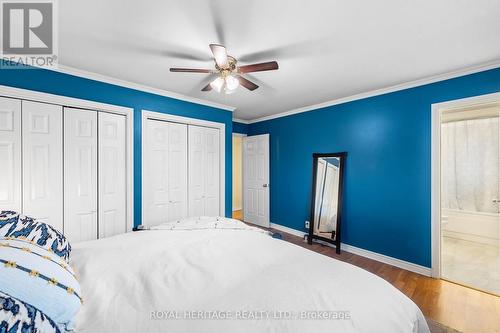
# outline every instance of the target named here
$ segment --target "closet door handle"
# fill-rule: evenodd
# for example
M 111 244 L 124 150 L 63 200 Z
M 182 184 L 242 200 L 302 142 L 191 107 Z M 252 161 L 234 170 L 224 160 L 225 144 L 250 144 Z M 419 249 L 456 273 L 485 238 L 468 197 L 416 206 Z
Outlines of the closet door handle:
M 496 199 L 493 199 L 492 202 L 495 203 L 499 203 L 500 201 L 500 200 Z
M 265 188 L 269 187 L 269 184 L 264 184 L 261 186 Z

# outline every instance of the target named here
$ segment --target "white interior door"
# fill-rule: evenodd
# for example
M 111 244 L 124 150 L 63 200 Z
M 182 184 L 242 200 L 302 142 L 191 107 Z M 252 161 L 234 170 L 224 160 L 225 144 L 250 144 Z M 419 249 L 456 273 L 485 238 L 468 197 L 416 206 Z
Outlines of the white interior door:
M 188 125 L 189 140 L 189 216 L 216 216 L 220 215 L 220 154 L 219 130 L 214 128 L 209 128 L 200 126 Z
M 201 216 L 205 215 L 205 202 L 204 198 L 205 194 L 204 169 L 204 156 L 205 152 L 204 135 L 204 128 L 199 126 L 194 126 L 188 125 L 189 159 L 189 216 Z
M 243 137 L 243 199 L 244 205 L 243 209 L 244 217 L 244 221 L 258 225 L 268 227 L 270 223 L 269 216 L 269 134 Z
M 127 221 L 126 217 L 126 200 L 127 196 L 126 179 L 126 172 L 127 168 L 126 157 L 126 116 L 103 112 L 98 112 L 98 177 L 99 181 L 98 188 L 99 208 L 98 212 L 99 218 L 99 238 L 108 237 L 117 234 L 126 232 Z
M 168 190 L 168 132 L 169 127 L 167 122 L 148 119 L 146 124 L 145 143 L 143 150 L 144 161 L 143 166 L 143 179 L 144 183 L 143 188 L 143 225 L 157 225 L 168 220 L 168 200 L 169 195 Z
M 151 119 L 147 119 L 144 150 L 144 161 L 143 170 L 144 174 L 143 207 L 144 225 L 154 225 L 182 218 L 187 216 L 187 125 Z
M 205 184 L 205 211 L 204 215 L 211 216 L 220 216 L 219 210 L 220 204 L 219 205 L 220 195 L 219 191 L 220 183 L 220 169 L 219 165 L 220 161 L 219 154 L 219 130 L 212 128 L 205 128 L 204 133 L 205 149 L 204 164 L 205 168 L 204 172 Z
M 169 207 L 168 220 L 170 221 L 187 217 L 188 213 L 187 185 L 188 183 L 187 175 L 188 171 L 187 164 L 187 124 L 169 123 L 168 146 L 168 189 Z
M 62 107 L 57 105 L 26 101 L 22 101 L 22 133 L 23 147 L 22 151 L 23 161 L 23 213 L 35 217 L 40 220 L 50 224 L 58 230 L 63 230 L 63 162 L 62 157 L 63 153 L 62 122 Z
M 6 98 L 0 98 L 0 210 L 13 210 L 20 213 L 22 209 L 21 204 L 21 100 Z
M 64 234 L 70 241 L 75 242 L 97 239 L 97 117 L 97 111 L 65 108 L 64 113 Z

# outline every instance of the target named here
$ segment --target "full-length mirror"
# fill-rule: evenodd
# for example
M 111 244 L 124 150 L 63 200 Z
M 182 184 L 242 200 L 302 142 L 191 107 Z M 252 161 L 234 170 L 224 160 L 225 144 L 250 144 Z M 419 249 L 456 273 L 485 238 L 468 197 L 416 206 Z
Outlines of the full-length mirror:
M 337 253 L 340 253 L 340 234 L 343 175 L 346 152 L 341 153 L 323 154 L 313 154 L 313 186 L 311 208 L 311 212 L 310 227 L 308 240 L 311 245 L 313 240 L 320 240 L 335 244 Z

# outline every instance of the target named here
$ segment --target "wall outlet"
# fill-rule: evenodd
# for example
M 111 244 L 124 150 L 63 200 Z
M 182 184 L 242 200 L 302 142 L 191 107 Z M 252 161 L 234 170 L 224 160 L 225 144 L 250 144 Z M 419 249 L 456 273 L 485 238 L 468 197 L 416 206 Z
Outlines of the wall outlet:
M 309 221 L 305 221 L 305 228 L 308 229 L 309 229 L 310 225 L 310 222 Z

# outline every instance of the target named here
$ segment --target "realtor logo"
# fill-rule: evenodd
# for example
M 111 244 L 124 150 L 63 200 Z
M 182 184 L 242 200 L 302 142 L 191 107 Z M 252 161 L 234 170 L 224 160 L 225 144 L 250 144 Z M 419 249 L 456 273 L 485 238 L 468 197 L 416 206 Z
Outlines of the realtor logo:
M 55 49 L 55 3 L 52 1 L 41 1 L 33 0 L 30 2 L 7 0 L 0 1 L 2 6 L 2 67 L 6 66 L 7 62 L 23 65 L 42 67 L 53 67 L 56 59 Z

